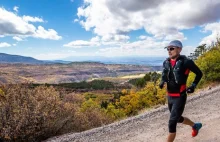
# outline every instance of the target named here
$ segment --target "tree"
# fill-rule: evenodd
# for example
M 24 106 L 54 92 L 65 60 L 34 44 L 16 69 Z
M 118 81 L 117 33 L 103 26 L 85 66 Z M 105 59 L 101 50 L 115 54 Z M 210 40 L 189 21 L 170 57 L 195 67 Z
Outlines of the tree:
M 106 114 L 108 115 L 115 120 L 121 118 L 125 117 L 126 115 L 123 111 L 122 109 L 116 109 L 114 105 L 111 103 L 110 103 L 107 108 L 106 110 Z
M 149 74 L 145 74 L 144 79 L 146 81 L 150 81 L 151 79 L 151 75 Z
M 146 84 L 146 82 L 144 78 L 141 78 L 137 80 L 135 84 L 138 88 L 141 88 L 145 86 Z

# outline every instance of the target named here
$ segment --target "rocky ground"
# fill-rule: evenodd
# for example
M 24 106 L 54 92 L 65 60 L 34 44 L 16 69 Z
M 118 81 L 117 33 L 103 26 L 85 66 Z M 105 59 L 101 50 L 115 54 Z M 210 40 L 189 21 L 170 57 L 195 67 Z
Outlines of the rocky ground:
M 52 138 L 47 140 L 47 142 L 165 142 L 168 132 L 168 126 L 169 112 L 166 106 L 162 106 L 156 109 L 153 109 L 137 116 L 126 119 L 109 125 L 97 128 L 83 132 L 79 133 L 66 134 L 62 136 Z M 196 95 L 188 97 L 187 104 L 183 115 L 188 117 L 194 121 L 200 121 L 204 124 L 198 136 L 192 139 L 191 132 L 191 128 L 188 126 L 182 124 L 178 124 L 177 131 L 177 136 L 175 142 L 220 142 L 220 86 L 216 86 L 211 89 L 205 89 L 197 93 Z

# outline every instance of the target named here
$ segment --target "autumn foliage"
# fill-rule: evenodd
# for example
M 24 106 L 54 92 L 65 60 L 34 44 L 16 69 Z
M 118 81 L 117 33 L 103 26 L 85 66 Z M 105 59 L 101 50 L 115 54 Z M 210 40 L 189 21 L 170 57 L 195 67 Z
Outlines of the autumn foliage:
M 64 95 L 57 91 L 52 87 L 41 86 L 34 88 L 28 88 L 27 85 L 11 85 L 9 86 L 2 86 L 0 91 L 1 95 L 0 108 L 0 137 L 7 141 L 25 142 L 26 141 L 39 141 L 43 140 L 52 136 L 59 135 L 64 133 L 81 131 L 102 125 L 103 124 L 108 123 L 109 119 L 102 112 L 97 109 L 92 109 L 92 105 L 85 101 L 83 97 L 75 94 Z M 83 106 L 87 104 L 87 106 Z M 83 105 L 81 109 L 82 103 Z
M 0 137 L 7 141 L 34 141 L 41 141 L 53 136 L 71 132 L 77 132 L 112 123 L 113 121 L 122 119 L 128 116 L 137 114 L 141 109 L 148 108 L 152 106 L 165 103 L 165 90 L 158 89 L 157 85 L 158 85 L 156 80 L 147 82 L 143 88 L 138 87 L 133 89 L 123 90 L 117 94 L 102 94 L 86 93 L 80 94 L 70 93 L 66 94 L 65 92 L 57 91 L 53 86 L 44 86 L 44 85 L 32 87 L 28 84 L 18 85 L 9 85 L 1 86 L 0 93 Z

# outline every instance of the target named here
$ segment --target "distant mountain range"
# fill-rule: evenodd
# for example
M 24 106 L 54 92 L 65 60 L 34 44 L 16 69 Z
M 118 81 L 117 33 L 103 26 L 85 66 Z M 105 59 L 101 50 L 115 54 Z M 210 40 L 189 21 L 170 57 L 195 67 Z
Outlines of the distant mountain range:
M 2 53 L 0 53 L 0 63 L 17 63 L 32 64 L 43 64 L 46 62 L 39 60 L 35 59 L 31 57 L 26 57 L 17 55 L 13 55 Z
M 133 57 L 110 57 L 94 56 L 89 57 L 83 56 L 81 57 L 70 57 L 62 59 L 62 60 L 73 61 L 82 61 L 95 62 L 99 62 L 107 64 L 123 64 L 138 65 L 155 66 L 162 66 L 163 61 L 167 58 L 165 57 L 137 57 L 139 56 Z
M 32 57 L 28 57 L 17 55 L 13 55 L 2 53 L 0 53 L 0 63 L 15 63 L 30 64 L 46 64 L 61 63 L 65 64 L 70 63 L 72 62 L 70 61 L 56 60 L 52 61 L 48 60 L 38 60 Z
M 163 61 L 166 57 L 106 57 L 98 56 L 84 57 L 86 56 L 78 57 L 80 56 L 74 57 L 70 57 L 59 60 L 38 60 L 32 57 L 28 57 L 17 55 L 13 55 L 2 53 L 0 53 L 0 63 L 13 63 L 32 64 L 51 64 L 58 63 L 67 64 L 73 62 L 97 62 L 107 64 L 125 64 L 138 65 L 157 66 L 161 66 Z

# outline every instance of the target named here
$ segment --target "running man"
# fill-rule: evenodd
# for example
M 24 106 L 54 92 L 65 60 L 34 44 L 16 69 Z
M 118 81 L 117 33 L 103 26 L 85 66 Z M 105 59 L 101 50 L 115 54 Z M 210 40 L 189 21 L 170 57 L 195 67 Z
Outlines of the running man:
M 163 88 L 165 83 L 167 83 L 168 101 L 168 107 L 170 112 L 169 127 L 169 134 L 167 140 L 167 142 L 173 142 L 176 136 L 176 129 L 177 123 L 181 123 L 192 127 L 192 137 L 198 136 L 197 135 L 199 131 L 202 126 L 202 123 L 195 123 L 188 118 L 184 116 L 185 117 L 182 116 L 185 106 L 187 98 L 187 93 L 193 93 L 202 76 L 202 72 L 194 62 L 183 55 L 180 55 L 180 51 L 181 52 L 183 47 L 181 42 L 178 40 L 172 40 L 166 48 L 168 52 L 169 58 L 168 58 L 164 61 L 163 66 L 162 78 L 159 86 L 161 89 Z M 196 76 L 191 86 L 187 88 L 186 85 L 188 75 L 190 71 L 191 71 L 196 74 Z

